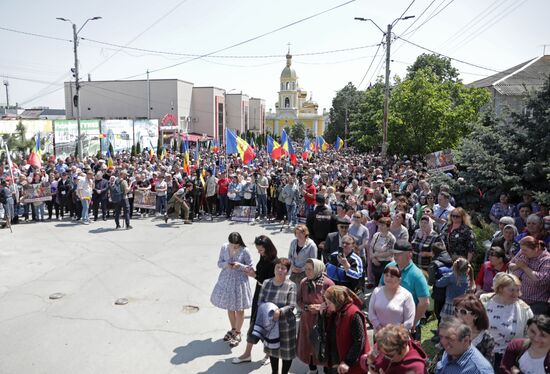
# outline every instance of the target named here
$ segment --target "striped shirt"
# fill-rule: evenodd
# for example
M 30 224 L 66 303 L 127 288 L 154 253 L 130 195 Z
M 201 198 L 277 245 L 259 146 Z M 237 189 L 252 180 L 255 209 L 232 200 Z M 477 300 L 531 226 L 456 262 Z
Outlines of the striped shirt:
M 512 273 L 519 277 L 522 283 L 521 290 L 522 294 L 521 298 L 528 304 L 532 304 L 538 302 L 550 302 L 550 253 L 547 251 L 543 251 L 541 255 L 535 258 L 528 259 L 521 251 L 510 262 L 515 263 L 519 260 L 525 262 L 532 271 L 535 276 L 536 280 L 531 279 L 523 270 L 519 268 Z
M 442 359 L 436 364 L 436 374 L 461 374 L 465 373 L 472 374 L 493 374 L 494 370 L 489 362 L 472 344 L 460 357 L 455 360 L 448 356 L 447 352 L 444 353 Z

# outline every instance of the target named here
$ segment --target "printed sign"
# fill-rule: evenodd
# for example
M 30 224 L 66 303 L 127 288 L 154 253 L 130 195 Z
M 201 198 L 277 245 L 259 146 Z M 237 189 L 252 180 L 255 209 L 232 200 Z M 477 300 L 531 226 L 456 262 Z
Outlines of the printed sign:
M 65 158 L 75 153 L 78 136 L 78 128 L 76 120 L 54 120 L 55 155 L 60 158 Z M 96 155 L 100 148 L 100 143 L 99 139 L 100 129 L 98 120 L 81 120 L 81 130 L 83 155 Z
M 238 206 L 233 209 L 231 220 L 239 222 L 249 222 L 254 221 L 256 208 L 253 206 Z
M 449 149 L 443 150 L 426 155 L 427 169 L 428 167 L 429 172 L 440 172 L 454 169 L 455 167 L 453 159 L 452 151 Z
M 111 144 L 115 153 L 126 151 L 129 152 L 134 144 L 133 125 L 132 120 L 105 120 L 101 122 L 102 142 L 103 140 L 102 149 L 102 153 L 106 154 L 109 148 L 109 144 Z
M 138 190 L 134 191 L 134 207 L 146 209 L 150 209 L 155 210 L 156 208 L 156 194 L 150 191 L 143 191 Z
M 148 148 L 152 148 L 155 153 L 157 151 L 158 137 L 159 136 L 158 129 L 158 120 L 134 120 L 134 145 L 140 144 L 140 149 Z
M 51 188 L 49 183 L 42 183 L 40 184 L 28 184 L 23 187 L 23 191 L 21 199 L 23 203 L 27 203 L 48 201 L 52 201 Z

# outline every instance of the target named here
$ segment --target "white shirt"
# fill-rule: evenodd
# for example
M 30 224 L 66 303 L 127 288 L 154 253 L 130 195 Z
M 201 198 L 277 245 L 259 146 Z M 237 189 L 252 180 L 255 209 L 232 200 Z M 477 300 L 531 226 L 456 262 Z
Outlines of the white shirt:
M 519 368 L 523 374 L 545 374 L 544 366 L 544 362 L 546 358 L 546 355 L 540 358 L 532 358 L 529 353 L 529 351 L 525 351 L 519 360 Z

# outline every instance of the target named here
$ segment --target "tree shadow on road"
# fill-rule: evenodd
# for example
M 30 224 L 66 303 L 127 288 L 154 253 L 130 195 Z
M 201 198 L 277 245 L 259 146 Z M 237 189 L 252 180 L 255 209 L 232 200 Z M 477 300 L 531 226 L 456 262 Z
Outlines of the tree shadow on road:
M 190 362 L 199 357 L 207 355 L 209 356 L 224 355 L 228 354 L 232 352 L 227 342 L 222 340 L 212 341 L 212 338 L 204 340 L 195 340 L 188 343 L 187 345 L 178 347 L 173 350 L 175 356 L 169 361 L 174 365 L 179 365 Z M 227 366 L 224 370 L 227 371 Z
M 115 231 L 115 228 L 110 228 L 100 227 L 95 229 L 89 230 L 89 233 L 94 234 L 98 234 L 108 232 Z

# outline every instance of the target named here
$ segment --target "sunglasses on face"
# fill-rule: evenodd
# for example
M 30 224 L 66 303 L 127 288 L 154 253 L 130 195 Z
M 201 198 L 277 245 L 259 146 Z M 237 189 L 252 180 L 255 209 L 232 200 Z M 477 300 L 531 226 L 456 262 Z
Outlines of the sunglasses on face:
M 454 314 L 458 316 L 459 315 L 464 316 L 468 315 L 472 315 L 473 313 L 474 312 L 461 308 L 455 308 L 454 310 Z
M 463 218 L 459 215 L 451 215 L 452 218 Z

